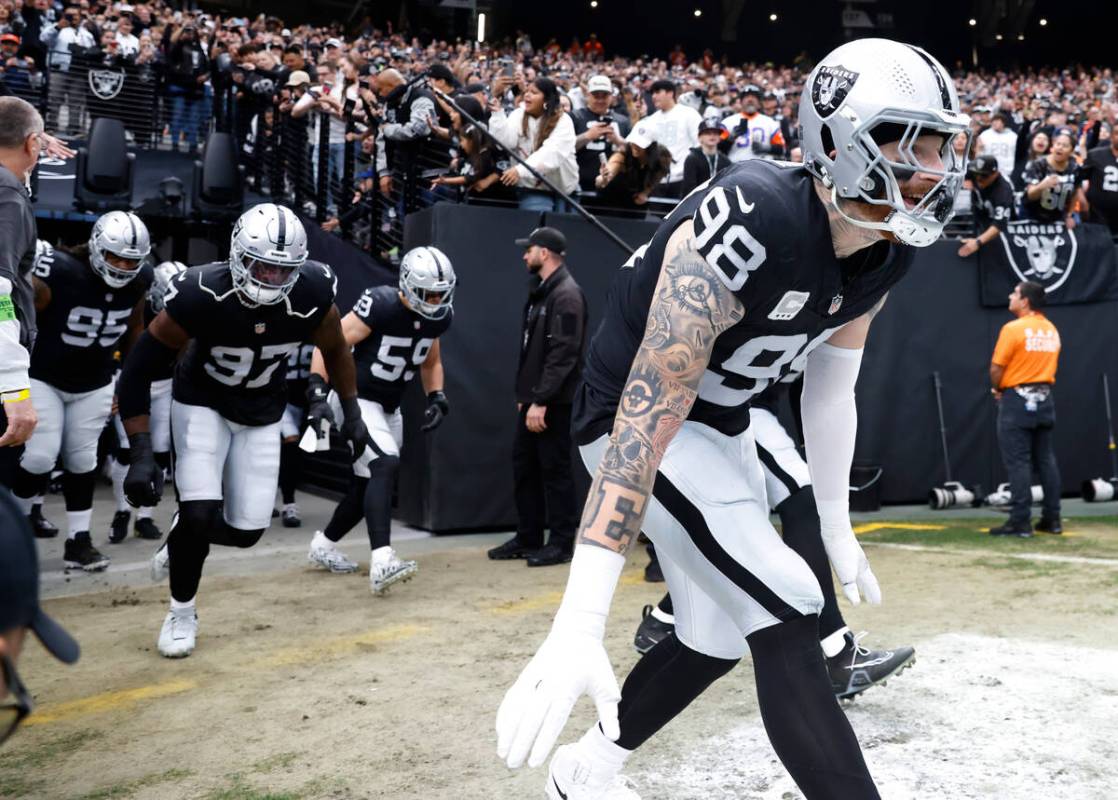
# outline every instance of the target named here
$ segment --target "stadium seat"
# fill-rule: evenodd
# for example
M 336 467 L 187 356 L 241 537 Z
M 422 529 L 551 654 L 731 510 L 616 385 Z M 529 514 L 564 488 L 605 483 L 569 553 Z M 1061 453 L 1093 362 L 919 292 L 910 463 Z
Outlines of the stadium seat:
M 215 132 L 208 137 L 204 147 L 201 160 L 194 161 L 192 201 L 194 215 L 200 220 L 221 221 L 232 221 L 240 215 L 244 208 L 243 178 L 245 169 L 239 165 L 235 142 L 231 134 Z
M 87 146 L 79 149 L 77 159 L 74 205 L 81 210 L 100 212 L 129 209 L 132 204 L 132 196 L 135 155 L 127 151 L 124 125 L 119 119 L 98 118 L 93 121 Z

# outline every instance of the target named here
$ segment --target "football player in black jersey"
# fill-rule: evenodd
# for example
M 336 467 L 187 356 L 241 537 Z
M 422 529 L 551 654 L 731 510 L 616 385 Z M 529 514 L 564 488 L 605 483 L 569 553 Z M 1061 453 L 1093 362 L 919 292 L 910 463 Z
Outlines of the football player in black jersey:
M 150 424 L 154 457 L 158 466 L 165 471 L 170 467 L 170 413 L 173 364 L 166 364 L 151 383 L 151 401 Z M 111 477 L 117 509 L 110 526 L 109 544 L 121 543 L 126 539 L 132 512 L 124 493 L 124 482 L 131 457 L 128 441 L 119 412 L 113 418 L 118 440 L 111 467 Z M 153 268 L 153 278 L 144 309 L 144 322 L 145 328 L 164 307 L 164 301 L 173 281 L 187 269 L 181 262 L 166 261 Z M 136 537 L 158 541 L 163 535 L 152 519 L 153 507 L 146 506 L 138 509 L 134 530 Z
M 820 533 L 820 523 L 810 482 L 810 472 L 795 443 L 779 419 L 779 405 L 798 376 L 791 374 L 775 382 L 751 400 L 750 421 L 763 474 L 768 507 L 780 517 L 782 541 L 806 561 L 818 580 L 824 599 L 819 618 L 819 635 L 834 693 L 840 699 L 849 699 L 899 673 L 914 661 L 914 648 L 907 646 L 884 650 L 871 650 L 862 645 L 864 632 L 856 635 L 851 632 L 839 608 L 829 563 Z M 643 655 L 675 629 L 672 597 L 667 593 L 657 606 L 646 606 L 634 640 L 635 648 Z
M 125 360 L 119 384 L 120 411 L 130 441 L 131 461 L 125 481 L 125 492 L 132 506 L 154 505 L 161 491 L 162 473 L 155 460 L 149 419 L 152 379 L 183 350 L 174 371 L 171 410 L 175 484 L 179 506 L 165 544 L 153 559 L 153 575 L 158 576 L 169 561 L 171 606 L 160 631 L 157 649 L 166 657 L 187 657 L 194 648 L 197 630 L 195 597 L 210 544 L 251 548 L 269 524 L 278 480 L 281 420 L 286 404 L 286 367 L 289 354 L 311 339 L 320 347 L 335 378 L 345 418 L 339 429 L 359 454 L 369 439 L 357 405 L 353 360 L 341 332 L 340 317 L 334 303 L 336 277 L 324 264 L 307 262 L 307 235 L 298 217 L 285 207 L 264 202 L 243 213 L 233 228 L 229 261 L 188 269 L 174 281 L 164 298 L 165 304 Z
M 1007 178 L 1000 173 L 996 157 L 988 154 L 978 156 L 969 164 L 968 175 L 972 188 L 971 192 L 975 226 L 975 236 L 963 240 L 958 251 L 959 257 L 968 257 L 999 236 L 1006 228 L 1013 215 L 1014 199 L 1013 189 Z
M 144 262 L 151 250 L 149 233 L 143 222 L 131 212 L 111 211 L 98 219 L 93 227 L 84 258 L 58 250 L 37 260 L 33 278 L 39 335 L 31 359 L 32 398 L 40 421 L 24 450 L 13 491 L 27 505 L 43 491 L 60 452 L 64 468 L 63 488 L 67 512 L 68 537 L 64 547 L 65 566 L 90 571 L 104 570 L 110 561 L 92 543 L 90 530 L 99 438 L 112 411 L 113 395 L 114 351 L 127 346 L 143 329 L 143 302 L 151 279 Z
M 1075 133 L 1071 129 L 1063 128 L 1053 132 L 1049 153 L 1034 160 L 1025 167 L 1022 177 L 1025 186 L 1023 208 L 1026 217 L 1042 222 L 1063 222 L 1073 228 L 1075 223 L 1071 213 L 1076 200 L 1085 203 L 1082 186 L 1084 173 L 1073 156 L 1076 143 Z
M 1107 225 L 1113 235 L 1118 236 L 1118 135 L 1112 130 L 1109 144 L 1094 148 L 1089 151 L 1083 165 L 1083 173 L 1087 183 L 1086 198 L 1089 203 L 1089 221 Z
M 755 159 L 733 166 L 685 198 L 616 276 L 602 323 L 591 343 L 575 405 L 573 431 L 593 476 L 566 591 L 549 635 L 506 695 L 497 714 L 498 754 L 512 767 L 543 764 L 578 697 L 587 692 L 597 705 L 598 721 L 577 743 L 560 747 L 551 760 L 546 791 L 551 800 L 616 800 L 638 796 L 618 776 L 626 758 L 750 651 L 763 721 L 773 748 L 807 799 L 862 800 L 879 796 L 849 723 L 836 702 L 818 638 L 822 595 L 814 571 L 779 536 L 769 520 L 763 474 L 750 424 L 750 400 L 792 370 L 806 372 L 801 412 L 823 547 L 849 601 L 880 602 L 880 589 L 851 527 L 847 493 L 857 425 L 854 387 L 871 318 L 886 294 L 911 266 L 913 248 L 938 240 L 965 175 L 965 160 L 954 154 L 951 138 L 969 132 L 948 72 L 922 49 L 886 40 L 866 39 L 844 44 L 820 61 L 809 76 L 801 109 L 803 166 Z M 628 549 L 642 528 L 655 545 L 676 609 L 676 629 L 638 661 L 620 692 L 602 641 L 611 598 Z
M 416 561 L 400 559 L 390 545 L 391 499 L 402 440 L 402 419 L 399 408 L 403 392 L 418 370 L 428 402 L 422 432 L 434 430 L 449 412 L 439 340 L 451 324 L 456 275 L 448 257 L 435 247 L 420 247 L 410 250 L 401 261 L 399 287 L 384 285 L 367 289 L 341 323 L 347 344 L 354 348 L 359 403 L 370 437 L 370 446 L 353 464 L 354 476 L 345 497 L 339 503 L 325 529 L 314 534 L 307 559 L 335 573 L 353 572 L 358 566 L 335 547 L 337 542 L 364 517 L 371 545 L 370 588 L 378 596 L 394 583 L 410 578 L 417 570 Z M 333 372 L 316 351 L 308 390 L 309 420 L 321 418 L 327 403 L 336 407 L 337 397 Z M 328 375 L 336 391 L 328 395 L 325 381 Z
M 299 448 L 299 440 L 307 412 L 306 395 L 314 344 L 307 341 L 289 355 L 287 367 L 287 381 L 288 399 L 281 425 L 281 461 L 279 477 L 279 487 L 283 506 L 280 513 L 282 525 L 290 528 L 301 527 L 302 521 L 295 497 L 295 492 L 303 469 L 303 453 Z

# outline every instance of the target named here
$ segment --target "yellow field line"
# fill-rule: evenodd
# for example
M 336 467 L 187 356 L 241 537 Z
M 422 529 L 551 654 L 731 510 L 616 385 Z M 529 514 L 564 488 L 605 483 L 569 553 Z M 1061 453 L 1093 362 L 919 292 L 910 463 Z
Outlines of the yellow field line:
M 374 631 L 369 631 L 323 640 L 299 647 L 286 648 L 249 662 L 250 666 L 261 667 L 284 666 L 297 663 L 305 663 L 348 654 L 356 649 L 405 640 L 424 632 L 429 628 L 416 625 L 397 625 Z
M 532 611 L 547 607 L 557 609 L 564 593 L 555 591 L 514 601 L 505 602 L 490 608 L 488 612 L 499 615 L 509 615 Z
M 47 704 L 36 709 L 24 724 L 29 726 L 49 723 L 69 718 L 118 709 L 139 702 L 179 693 L 197 688 L 197 681 L 189 679 L 177 679 L 131 689 L 106 692 L 77 700 L 54 704 Z
M 854 527 L 853 530 L 856 534 L 868 533 L 876 531 L 889 529 L 919 531 L 933 531 L 944 530 L 947 526 L 943 525 L 922 523 L 878 522 L 866 523 Z

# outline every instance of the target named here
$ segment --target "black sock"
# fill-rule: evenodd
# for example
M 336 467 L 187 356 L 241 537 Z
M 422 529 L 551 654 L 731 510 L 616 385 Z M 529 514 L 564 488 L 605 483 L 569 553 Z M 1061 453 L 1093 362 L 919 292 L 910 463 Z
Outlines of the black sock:
M 155 452 L 153 455 L 156 463 L 161 469 L 166 470 L 170 467 L 171 461 L 171 456 L 170 452 Z
M 759 705 L 766 731 L 775 751 L 807 800 L 881 800 L 870 775 L 853 730 L 834 696 L 819 642 L 817 617 L 809 616 L 778 624 L 753 633 L 747 638 L 754 664 Z
M 822 542 L 819 519 L 812 488 L 808 485 L 789 497 L 776 508 L 781 520 L 783 539 L 786 545 L 803 558 L 817 578 L 823 595 L 824 605 L 819 617 L 819 639 L 825 638 L 846 625 L 837 602 L 830 563 Z
M 738 660 L 719 659 L 699 653 L 681 644 L 673 633 L 662 640 L 637 662 L 625 681 L 619 705 L 620 737 L 616 743 L 625 749 L 634 750 L 676 716 L 712 683 L 732 669 Z
M 220 518 L 220 501 L 185 501 L 179 504 L 179 518 L 168 535 L 167 544 L 170 563 L 170 585 L 172 598 L 179 602 L 191 601 L 197 593 L 205 559 L 208 555 L 210 546 L 208 529 L 216 519 Z
M 673 606 L 670 594 L 666 594 L 659 603 L 657 607 L 662 613 L 674 616 Z
M 77 474 L 64 471 L 62 482 L 63 493 L 67 511 L 82 511 L 92 508 L 96 477 L 96 469 L 90 472 Z
M 364 509 L 371 549 L 375 550 L 390 544 L 390 534 L 393 487 L 399 460 L 396 456 L 380 456 L 369 463 L 370 477 L 364 498 Z
M 279 478 L 279 486 L 284 504 L 290 504 L 295 502 L 295 493 L 297 485 L 301 477 L 303 452 L 299 449 L 297 441 L 285 442 L 281 443 L 281 456 Z
M 354 476 L 345 494 L 336 507 L 324 531 L 324 535 L 332 542 L 340 541 L 364 516 L 364 499 L 369 478 Z
M 21 498 L 28 499 L 45 494 L 49 483 L 50 472 L 39 474 L 29 472 L 21 466 L 17 466 L 14 472 L 14 478 L 11 488 L 14 495 Z

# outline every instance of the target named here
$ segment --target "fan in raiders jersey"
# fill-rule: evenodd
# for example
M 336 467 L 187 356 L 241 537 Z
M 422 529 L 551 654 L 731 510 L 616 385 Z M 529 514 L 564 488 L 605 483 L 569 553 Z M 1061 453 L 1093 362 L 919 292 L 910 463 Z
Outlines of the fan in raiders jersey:
M 792 373 L 784 379 L 773 383 L 750 401 L 750 423 L 764 477 L 767 506 L 780 517 L 782 541 L 805 560 L 818 580 L 823 598 L 823 606 L 819 616 L 819 636 L 833 690 L 838 699 L 849 699 L 901 672 L 914 661 L 914 649 L 908 646 L 885 650 L 870 650 L 861 644 L 864 634 L 853 635 L 839 608 L 827 554 L 820 533 L 820 522 L 810 482 L 810 472 L 795 443 L 779 419 L 779 406 L 797 377 Z M 671 595 L 667 593 L 657 606 L 646 606 L 633 643 L 640 654 L 645 654 L 674 630 L 674 612 Z
M 90 532 L 99 438 L 110 416 L 114 398 L 114 352 L 122 347 L 126 349 L 143 330 L 143 307 L 151 270 L 143 265 L 151 249 L 149 233 L 143 222 L 132 213 L 112 210 L 95 221 L 85 253 L 43 252 L 37 259 L 33 277 L 39 334 L 31 358 L 32 399 L 40 421 L 25 449 L 13 488 L 15 495 L 28 507 L 44 491 L 51 471 L 61 452 L 68 532 L 63 555 L 65 566 L 94 572 L 108 567 L 109 560 L 92 543 Z
M 306 233 L 297 216 L 285 207 L 263 202 L 244 213 L 234 225 L 228 261 L 188 269 L 172 282 L 160 310 L 125 361 L 119 383 L 120 413 L 130 440 L 131 461 L 123 486 L 130 505 L 154 505 L 162 490 L 162 471 L 154 459 L 150 384 L 183 351 L 174 370 L 171 410 L 175 485 L 179 504 L 165 543 L 153 557 L 152 572 L 157 580 L 169 566 L 171 605 L 158 636 L 158 652 L 167 657 L 186 657 L 194 650 L 198 624 L 194 600 L 211 543 L 246 548 L 257 542 L 270 521 L 280 466 L 280 429 L 287 398 L 286 359 L 308 339 L 318 344 L 334 376 L 345 418 L 339 429 L 358 454 L 365 449 L 368 436 L 357 405 L 353 360 L 342 335 L 339 314 L 334 304 L 336 278 L 328 266 L 308 261 Z
M 730 167 L 683 200 L 615 278 L 602 323 L 591 342 L 573 414 L 574 436 L 593 475 L 564 598 L 546 640 L 507 693 L 497 713 L 498 754 L 512 767 L 543 764 L 579 695 L 592 696 L 599 719 L 577 743 L 559 748 L 550 762 L 546 796 L 571 800 L 637 797 L 618 775 L 629 755 L 750 651 L 762 718 L 773 748 L 807 799 L 861 800 L 880 797 L 852 729 L 836 700 L 818 637 L 823 600 L 819 577 L 770 524 L 764 477 L 750 420 L 751 400 L 773 382 L 794 371 L 805 371 L 802 412 L 809 470 L 824 550 L 849 602 L 881 602 L 881 591 L 848 520 L 848 484 L 856 431 L 855 383 L 871 318 L 888 291 L 909 270 L 914 247 L 928 246 L 939 238 L 965 174 L 965 161 L 955 156 L 950 140 L 969 126 L 946 70 L 921 49 L 878 38 L 845 43 L 820 61 L 810 75 L 801 109 L 803 165 L 753 159 Z M 620 692 L 603 645 L 605 621 L 627 551 L 642 529 L 654 543 L 675 605 L 675 629 L 636 664 Z
M 438 427 L 449 412 L 439 340 L 451 324 L 456 277 L 449 258 L 435 247 L 418 247 L 408 252 L 401 261 L 399 287 L 387 285 L 368 288 L 341 322 L 347 344 L 353 347 L 357 370 L 358 401 L 370 436 L 369 448 L 353 463 L 353 480 L 324 530 L 313 534 L 307 559 L 335 573 L 355 572 L 357 565 L 336 548 L 336 543 L 364 517 L 371 546 L 370 589 L 377 596 L 393 584 L 410 578 L 417 570 L 416 561 L 400 559 L 390 544 L 391 500 L 402 440 L 402 418 L 399 408 L 403 392 L 418 371 L 428 401 L 422 431 L 429 432 Z M 337 408 L 337 384 L 332 367 L 315 351 L 308 390 L 309 418 L 312 422 L 324 414 L 327 405 Z M 328 394 L 326 384 L 327 375 L 336 389 Z
M 313 343 L 305 342 L 288 357 L 287 372 L 287 385 L 288 399 L 281 426 L 281 461 L 279 477 L 279 486 L 283 506 L 280 513 L 283 526 L 291 528 L 300 527 L 302 522 L 295 496 L 296 488 L 301 477 L 304 463 L 303 453 L 298 444 L 307 414 L 307 401 L 306 397 L 312 357 L 315 348 Z
M 1013 189 L 1007 178 L 1000 173 L 996 156 L 984 154 L 976 157 L 968 166 L 968 177 L 971 183 L 972 207 L 974 211 L 975 236 L 963 240 L 958 252 L 958 256 L 965 257 L 971 255 L 998 237 L 1006 228 L 1013 215 L 1014 201 Z
M 170 467 L 170 413 L 173 364 L 168 362 L 155 377 L 151 385 L 151 401 L 150 424 L 154 457 L 159 468 L 165 471 Z M 124 482 L 131 457 L 128 441 L 119 412 L 113 418 L 118 440 L 116 451 L 111 466 L 111 475 L 116 508 L 110 527 L 108 540 L 111 545 L 123 542 L 127 537 L 131 511 L 124 492 Z M 153 268 L 153 278 L 144 307 L 143 318 L 145 328 L 163 308 L 165 299 L 172 283 L 187 267 L 180 262 L 166 261 Z M 143 539 L 159 540 L 163 535 L 152 519 L 153 507 L 146 506 L 138 509 L 134 529 L 136 536 Z
M 1075 133 L 1067 128 L 1057 130 L 1053 135 L 1049 153 L 1032 161 L 1025 167 L 1022 177 L 1025 187 L 1023 207 L 1026 217 L 1042 222 L 1065 222 L 1069 228 L 1076 224 L 1072 213 L 1076 200 L 1085 207 L 1086 201 L 1082 186 L 1084 179 L 1083 170 L 1072 156 L 1076 145 Z

